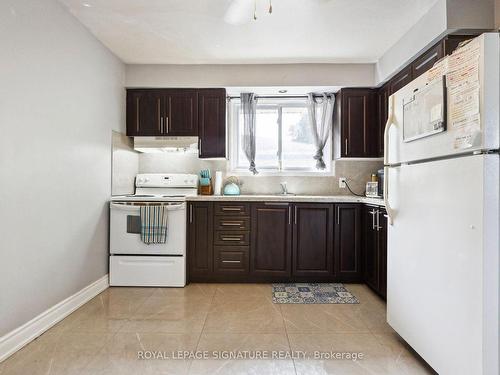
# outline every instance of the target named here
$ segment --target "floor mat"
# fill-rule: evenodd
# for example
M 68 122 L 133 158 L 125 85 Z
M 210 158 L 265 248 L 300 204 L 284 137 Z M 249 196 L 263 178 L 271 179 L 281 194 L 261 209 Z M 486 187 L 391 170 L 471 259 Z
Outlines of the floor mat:
M 338 283 L 280 283 L 278 284 L 272 284 L 273 290 L 273 303 L 280 304 L 358 304 L 359 302 L 357 298 L 345 288 L 344 284 Z

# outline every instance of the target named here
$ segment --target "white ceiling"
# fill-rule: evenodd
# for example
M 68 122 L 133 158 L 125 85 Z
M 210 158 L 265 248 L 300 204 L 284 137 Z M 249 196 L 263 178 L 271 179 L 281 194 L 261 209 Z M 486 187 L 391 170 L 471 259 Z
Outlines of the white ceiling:
M 437 0 L 272 0 L 273 14 L 267 14 L 268 0 L 258 0 L 258 20 L 253 20 L 253 0 L 60 0 L 92 33 L 126 63 L 135 64 L 186 64 L 297 63 L 367 63 L 374 62 L 423 16 Z M 234 15 L 236 6 L 236 22 Z

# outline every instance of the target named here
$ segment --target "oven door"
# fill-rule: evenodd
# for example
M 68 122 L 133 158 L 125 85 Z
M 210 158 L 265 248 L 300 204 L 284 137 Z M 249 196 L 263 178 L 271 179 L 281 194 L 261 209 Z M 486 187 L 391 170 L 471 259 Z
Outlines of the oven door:
M 186 251 L 186 202 L 160 202 L 176 208 L 168 211 L 167 224 L 167 236 L 166 243 L 162 244 L 145 244 L 141 239 L 140 205 L 148 205 L 143 202 L 112 202 L 110 205 L 110 254 L 156 255 L 185 255 Z

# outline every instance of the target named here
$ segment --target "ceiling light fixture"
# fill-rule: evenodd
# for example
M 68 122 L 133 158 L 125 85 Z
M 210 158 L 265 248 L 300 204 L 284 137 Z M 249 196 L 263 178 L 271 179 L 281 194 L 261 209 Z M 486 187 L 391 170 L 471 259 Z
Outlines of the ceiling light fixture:
M 84 2 L 83 4 L 82 2 L 82 6 L 87 7 L 87 8 L 92 7 L 92 5 L 88 3 Z
M 254 10 L 253 19 L 256 20 L 257 20 L 257 1 L 259 0 L 254 0 Z M 272 14 L 273 11 L 272 0 L 269 0 L 269 4 L 268 13 L 271 14 Z

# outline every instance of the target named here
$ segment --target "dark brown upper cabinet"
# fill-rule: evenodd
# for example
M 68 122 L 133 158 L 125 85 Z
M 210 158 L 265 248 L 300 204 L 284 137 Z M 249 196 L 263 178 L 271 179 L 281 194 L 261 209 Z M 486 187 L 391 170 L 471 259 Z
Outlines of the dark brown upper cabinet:
M 198 94 L 199 128 L 199 157 L 202 158 L 226 157 L 226 89 L 201 89 Z
M 334 270 L 334 245 L 333 236 L 334 232 L 333 221 L 333 204 L 303 204 L 295 204 L 294 209 L 293 240 L 293 250 L 292 254 L 293 264 L 292 276 L 332 277 Z
M 167 136 L 198 136 L 198 98 L 197 91 L 193 89 L 180 89 L 178 90 L 162 90 L 163 101 L 164 105 L 163 118 L 164 123 L 163 134 Z
M 154 90 L 127 90 L 127 97 L 126 113 L 127 121 L 127 136 L 161 136 L 163 128 L 162 111 L 163 113 L 163 98 L 159 92 Z
M 335 207 L 335 258 L 336 269 L 335 273 L 337 277 L 345 282 L 359 282 L 363 280 L 362 253 L 361 206 L 358 204 L 337 204 Z
M 377 156 L 382 157 L 384 153 L 384 131 L 388 116 L 388 97 L 430 69 L 434 64 L 445 56 L 451 54 L 458 46 L 462 42 L 476 36 L 474 35 L 448 35 L 416 58 L 406 66 L 390 80 L 378 89 L 377 96 L 377 111 L 378 147 Z
M 411 78 L 412 80 L 418 77 L 429 70 L 437 61 L 441 59 L 444 55 L 443 43 L 439 43 L 434 46 L 425 52 L 416 59 L 415 59 L 411 65 L 412 72 L 411 73 Z
M 226 156 L 226 89 L 128 89 L 127 94 L 127 136 L 199 136 L 199 158 L 222 158 Z
M 400 89 L 402 88 L 412 81 L 412 67 L 413 66 L 409 65 L 404 68 L 390 80 L 390 93 L 391 95 L 396 92 Z
M 478 35 L 448 35 L 431 47 L 417 57 L 411 62 L 403 68 L 388 82 L 389 88 L 389 95 L 391 95 L 403 87 L 407 84 L 427 71 L 438 61 L 445 56 L 451 54 L 458 46 L 462 42 L 473 38 Z
M 340 90 L 336 97 L 336 108 L 334 122 L 334 149 L 336 158 L 343 157 L 378 157 L 378 137 L 377 102 L 377 90 L 370 88 L 345 88 Z
M 198 133 L 198 118 L 197 91 L 189 89 L 133 89 L 127 91 L 127 136 L 196 136 Z
M 261 203 L 257 204 L 252 204 L 251 221 L 250 274 L 255 281 L 260 279 L 268 281 L 279 280 L 287 280 L 291 275 L 292 222 L 292 208 L 290 204 L 286 203 Z
M 389 90 L 389 86 L 390 85 L 386 84 L 379 89 L 377 95 L 377 117 L 378 125 L 377 123 L 378 141 L 378 156 L 383 158 L 384 152 L 384 138 L 385 126 L 387 122 L 388 118 L 388 106 Z

